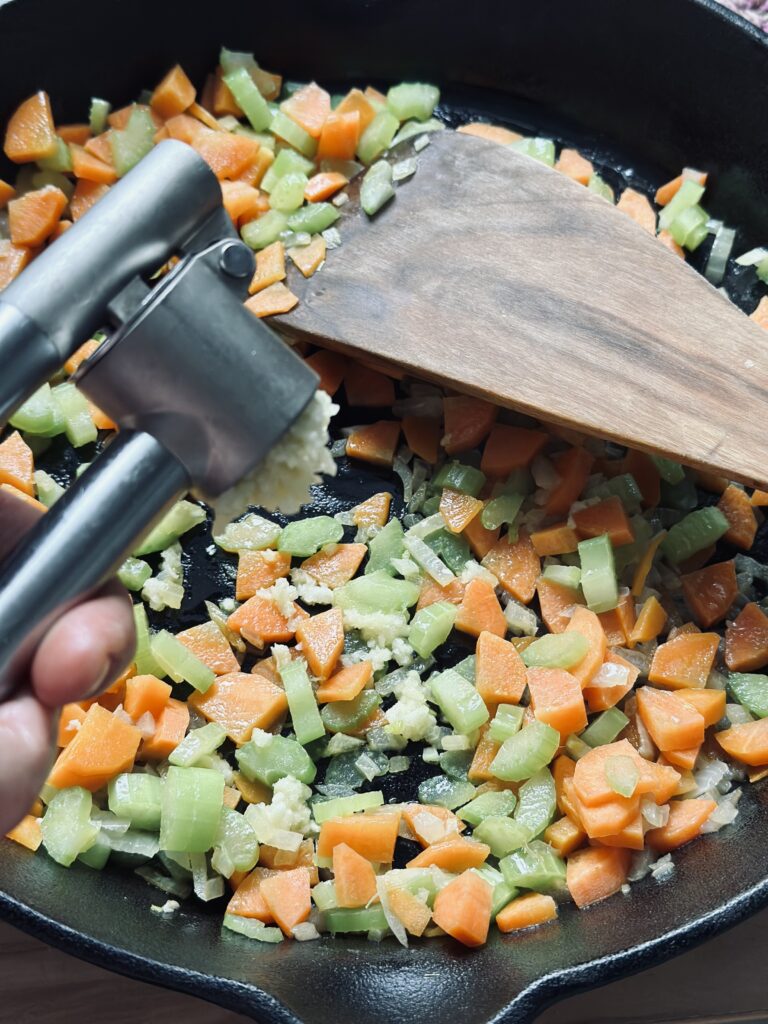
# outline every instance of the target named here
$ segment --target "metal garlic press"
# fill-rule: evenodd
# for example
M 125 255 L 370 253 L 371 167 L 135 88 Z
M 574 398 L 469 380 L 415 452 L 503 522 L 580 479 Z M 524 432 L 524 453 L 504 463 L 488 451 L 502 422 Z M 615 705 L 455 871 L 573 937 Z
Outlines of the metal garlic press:
M 304 409 L 317 387 L 317 378 L 280 338 L 242 305 L 255 267 L 252 251 L 241 242 L 222 204 L 221 186 L 205 162 L 186 144 L 164 140 L 0 294 L 0 425 L 99 328 L 108 337 L 78 371 L 77 386 L 119 425 L 118 434 L 0 567 L 0 699 L 22 682 L 32 652 L 50 622 L 112 574 L 137 542 L 179 496 L 192 487 L 204 497 L 216 498 L 259 464 Z M 180 259 L 170 271 L 156 279 L 152 276 L 175 255 Z

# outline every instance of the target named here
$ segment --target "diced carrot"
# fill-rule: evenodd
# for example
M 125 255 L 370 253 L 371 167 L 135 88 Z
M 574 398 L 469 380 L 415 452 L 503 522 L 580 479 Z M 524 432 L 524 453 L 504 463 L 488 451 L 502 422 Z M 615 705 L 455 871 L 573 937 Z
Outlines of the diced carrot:
M 8 203 L 8 217 L 10 234 L 12 243 L 17 246 L 38 247 L 49 237 L 59 220 L 68 202 L 66 195 L 57 186 L 49 185 L 43 188 L 26 193 Z
M 406 803 L 403 807 L 402 812 L 403 818 L 410 831 L 422 847 L 426 848 L 433 843 L 442 841 L 460 833 L 464 829 L 464 825 L 453 812 L 439 805 L 428 805 L 417 803 Z
M 117 430 L 117 424 L 105 413 L 89 400 L 87 400 L 90 413 L 95 426 L 100 430 Z
M 536 592 L 536 585 L 541 573 L 540 559 L 534 548 L 531 540 L 525 530 L 520 530 L 517 541 L 511 544 L 506 537 L 499 539 L 482 559 L 482 564 L 497 577 L 504 590 L 517 600 L 525 604 L 530 604 Z
M 408 868 L 428 867 L 433 865 L 452 873 L 458 873 L 480 865 L 490 856 L 490 847 L 485 844 L 472 839 L 456 835 L 428 846 L 406 864 Z
M 348 110 L 340 112 L 338 108 L 329 114 L 324 123 L 319 137 L 316 155 L 318 161 L 329 159 L 344 160 L 354 160 L 361 132 L 361 116 L 359 110 Z
M 431 464 L 436 463 L 439 455 L 439 445 L 441 434 L 441 422 L 436 418 L 416 416 L 404 416 L 402 423 L 403 431 L 407 445 L 418 457 Z
M 566 632 L 571 631 L 578 632 L 588 640 L 589 646 L 588 652 L 579 664 L 571 668 L 570 672 L 577 680 L 582 688 L 587 687 L 605 660 L 607 648 L 607 641 L 599 619 L 595 613 L 584 607 L 577 607 L 565 628 Z
M 396 452 L 401 429 L 399 421 L 381 420 L 372 424 L 360 427 L 347 437 L 346 453 L 349 457 L 359 459 L 376 465 L 391 466 Z
M 537 581 L 536 588 L 542 618 L 548 630 L 553 633 L 560 633 L 565 631 L 577 607 L 584 606 L 584 600 L 578 591 L 542 577 Z
M 576 762 L 564 754 L 559 754 L 553 762 L 551 769 L 555 784 L 556 797 L 558 808 L 562 814 L 568 814 L 573 820 L 577 820 L 567 805 L 562 801 L 564 784 L 566 780 L 572 780 L 575 772 Z
M 634 478 L 641 492 L 643 504 L 645 508 L 655 507 L 660 501 L 660 477 L 657 467 L 648 454 L 631 448 L 622 462 L 622 471 L 631 474 Z
M 768 617 L 756 603 L 749 603 L 742 610 L 733 622 L 727 626 L 725 633 L 725 661 L 728 668 L 735 672 L 750 672 L 759 670 L 768 664 Z
M 85 179 L 80 179 L 70 200 L 69 205 L 72 219 L 75 223 L 96 204 L 109 190 L 110 186 Z
M 750 319 L 757 323 L 761 328 L 768 329 L 768 296 L 762 296 L 757 306 L 750 315 Z M 755 491 L 757 493 L 766 495 L 766 503 L 768 503 L 768 492 L 764 491 Z M 752 504 L 758 504 L 753 501 Z
M 627 670 L 626 682 L 609 685 L 592 686 L 588 685 L 584 687 L 583 693 L 588 709 L 592 713 L 602 711 L 615 706 L 625 695 L 631 691 L 639 674 L 639 669 L 615 652 L 610 650 L 606 654 L 605 662 L 619 665 Z
M 498 408 L 493 404 L 471 396 L 457 395 L 443 398 L 444 424 L 444 435 L 441 440 L 441 445 L 448 454 L 452 455 L 468 451 L 479 446 L 489 433 L 497 415 Z
M 495 778 L 491 770 L 491 765 L 500 748 L 501 744 L 493 740 L 489 734 L 489 725 L 487 724 L 481 727 L 479 739 L 468 772 L 468 780 L 474 783 L 483 782 L 489 782 Z
M 296 640 L 301 644 L 302 652 L 313 675 L 323 681 L 333 673 L 344 646 L 344 629 L 341 609 L 333 608 L 304 620 L 296 629 Z
M 111 128 L 119 130 L 124 130 L 127 126 L 129 120 L 134 110 L 138 109 L 149 114 L 156 129 L 160 129 L 163 124 L 163 118 L 148 105 L 140 103 L 132 103 L 113 111 L 108 115 L 107 122 Z
M 200 133 L 196 127 L 197 136 L 190 143 L 209 165 L 218 179 L 230 178 L 235 179 L 245 170 L 252 165 L 259 151 L 259 143 L 250 137 L 226 132 L 213 132 L 206 129 L 198 122 L 194 122 L 202 131 Z
M 455 534 L 460 534 L 479 513 L 483 507 L 483 502 L 469 495 L 451 488 L 445 487 L 442 492 L 439 506 L 439 510 L 449 531 Z
M 86 714 L 86 710 L 79 703 L 68 703 L 62 707 L 59 719 L 57 733 L 57 747 L 62 748 L 67 747 L 81 726 Z
M 654 742 L 661 751 L 683 750 L 704 742 L 704 716 L 674 693 L 645 686 L 636 691 L 639 715 Z
M 314 138 L 319 138 L 324 124 L 331 111 L 330 94 L 313 81 L 298 90 L 281 104 L 281 110 Z
M 476 689 L 486 704 L 494 705 L 502 703 L 518 704 L 522 697 L 527 683 L 526 668 L 519 653 L 511 643 L 491 632 L 481 631 L 478 637 L 476 649 Z
M 81 786 L 93 792 L 101 788 L 119 773 L 131 770 L 141 739 L 141 734 L 137 728 L 94 703 L 88 710 L 80 728 L 72 740 L 59 755 L 49 775 L 48 783 L 58 789 L 74 786 Z
M 713 726 L 725 715 L 726 701 L 726 691 L 711 689 L 683 689 L 675 693 L 679 698 L 700 712 L 704 719 L 705 729 Z
M 352 701 L 370 682 L 372 678 L 372 663 L 366 660 L 342 668 L 318 687 L 316 694 L 318 702 Z
M 240 666 L 226 638 L 215 623 L 210 621 L 195 626 L 176 634 L 176 639 L 180 642 L 217 675 L 223 675 L 239 671 Z
M 649 847 L 663 853 L 676 849 L 695 838 L 716 807 L 716 802 L 710 799 L 687 799 L 670 802 L 670 815 L 666 825 L 649 831 L 646 836 Z
M 343 585 L 353 578 L 367 552 L 366 544 L 358 543 L 347 544 L 341 543 L 327 545 L 315 554 L 304 560 L 301 565 L 302 570 L 308 574 L 321 585 L 334 589 Z
M 75 144 L 81 146 L 91 137 L 90 125 L 83 123 L 72 123 L 74 124 L 60 125 L 55 129 L 56 133 L 62 140 L 68 144 Z
M 167 704 L 172 691 L 171 686 L 153 675 L 135 675 L 126 681 L 125 690 L 124 708 L 126 712 L 135 722 L 145 713 L 149 713 L 156 721 Z
M 294 927 L 308 919 L 311 911 L 311 901 L 309 871 L 305 866 L 286 871 L 278 871 L 262 881 L 259 890 L 273 918 L 287 936 L 291 936 Z
M 182 113 L 195 101 L 196 91 L 192 83 L 182 68 L 177 63 L 166 75 L 155 89 L 150 99 L 150 106 L 161 118 L 165 119 Z
M 273 152 L 264 145 L 255 154 L 252 160 L 233 180 L 241 181 L 254 187 L 259 187 L 266 172 L 274 161 L 275 157 Z
M 288 553 L 269 550 L 263 551 L 241 551 L 239 555 L 236 585 L 236 600 L 243 601 L 254 596 L 259 590 L 271 587 L 277 579 L 287 577 L 291 567 L 291 557 Z
M 532 892 L 512 900 L 496 915 L 495 922 L 501 932 L 507 933 L 537 926 L 557 918 L 558 914 L 557 905 L 552 897 L 548 895 Z
M 411 892 L 407 888 L 394 885 L 389 887 L 387 897 L 391 910 L 409 933 L 417 937 L 422 935 L 432 917 L 432 913 L 427 903 Z
M 515 469 L 527 467 L 541 450 L 549 439 L 547 434 L 541 431 L 494 423 L 484 446 L 481 462 L 481 470 L 490 478 L 504 478 Z
M 242 799 L 249 803 L 270 803 L 272 796 L 272 788 L 258 781 L 252 781 L 240 772 L 234 772 L 234 784 L 240 793 Z
M 622 193 L 615 207 L 626 214 L 645 230 L 655 236 L 656 232 L 656 214 L 649 200 L 642 194 L 631 188 L 626 188 Z
M 392 406 L 395 396 L 393 382 L 389 377 L 375 370 L 369 368 L 357 361 L 349 361 L 345 369 L 344 382 L 345 391 L 348 403 L 353 406 L 368 407 Z
M 184 737 L 189 725 L 190 716 L 189 709 L 186 703 L 170 698 L 167 704 L 156 721 L 155 731 L 151 739 L 145 739 L 140 747 L 138 755 L 138 760 L 165 760 Z
M 294 264 L 300 271 L 305 278 L 311 277 L 324 263 L 326 256 L 326 243 L 322 235 L 316 235 L 308 245 L 292 247 L 288 250 L 288 254 Z
M 346 844 L 341 842 L 333 848 L 333 863 L 334 885 L 338 907 L 364 907 L 377 895 L 376 876 L 371 863 Z
M 678 768 L 686 770 L 692 770 L 698 757 L 702 744 L 697 744 L 695 746 L 681 750 L 669 750 L 664 752 L 664 756 L 667 761 Z
M 0 209 L 4 208 L 10 200 L 14 198 L 16 194 L 15 188 L 0 178 Z
M 523 138 L 520 134 L 504 127 L 478 122 L 472 122 L 455 129 L 460 133 L 482 138 L 499 144 L 508 145 Z
M 48 511 L 47 507 L 41 502 L 12 485 L 7 483 L 0 484 L 0 494 L 7 495 L 17 500 L 34 509 L 40 513 L 44 513 Z
M 555 165 L 555 169 L 583 185 L 587 185 L 594 171 L 593 164 L 585 158 L 576 150 L 568 148 L 563 148 Z
M 391 503 L 391 496 L 390 492 L 385 491 L 376 493 L 352 509 L 353 522 L 358 528 L 368 526 L 385 526 L 388 519 Z
M 89 139 L 82 146 L 87 152 L 107 165 L 114 166 L 112 151 L 111 140 L 112 133 L 110 129 L 99 135 Z
M 34 457 L 32 451 L 23 439 L 19 431 L 13 431 L 0 445 L 0 483 L 7 483 L 30 496 L 34 496 Z
M 290 619 L 286 618 L 275 603 L 269 599 L 253 596 L 228 617 L 228 626 L 257 648 L 262 649 L 268 644 L 286 642 L 293 639 L 297 623 L 308 615 L 297 605 L 293 603 L 293 613 Z
M 605 769 L 607 760 L 612 757 L 621 756 L 630 758 L 638 769 L 638 781 L 633 797 L 651 794 L 659 805 L 667 802 L 675 792 L 680 778 L 679 773 L 672 768 L 657 764 L 642 757 L 626 738 L 612 743 L 599 746 L 588 752 L 576 762 L 573 774 L 574 790 L 582 808 L 598 806 L 616 801 L 617 795 L 611 788 L 606 777 Z
M 551 516 L 566 515 L 574 501 L 576 501 L 584 488 L 595 459 L 585 448 L 574 447 L 553 456 L 552 461 L 560 479 L 552 489 L 544 507 L 546 514 Z
M 260 318 L 287 313 L 297 305 L 299 300 L 293 292 L 279 281 L 270 285 L 248 299 L 245 303 L 246 308 L 256 316 Z
M 632 596 L 639 598 L 645 589 L 646 581 L 652 567 L 655 556 L 662 541 L 666 535 L 666 531 L 660 531 L 650 542 L 646 548 L 636 568 L 633 578 L 631 590 Z
M 565 815 L 547 827 L 544 833 L 544 839 L 558 853 L 562 856 L 567 856 L 586 842 L 586 834 L 580 826 L 567 815 Z
M 593 848 L 576 851 L 568 858 L 566 868 L 566 884 L 575 903 L 581 908 L 606 898 L 617 892 L 626 881 L 630 858 L 629 851 L 617 848 Z
M 34 852 L 38 849 L 42 842 L 42 832 L 38 816 L 33 816 L 28 814 L 12 829 L 6 834 L 6 838 L 11 840 L 24 847 Z
M 483 945 L 487 938 L 492 906 L 492 886 L 472 870 L 465 872 L 450 882 L 438 893 L 434 903 L 433 918 L 435 924 L 448 934 L 466 946 L 475 947 Z
M 326 200 L 336 193 L 348 183 L 348 179 L 342 174 L 338 172 L 321 172 L 310 178 L 305 189 L 304 197 L 307 202 L 317 202 Z
M 380 812 L 353 815 L 326 820 L 321 826 L 317 849 L 318 857 L 331 857 L 334 846 L 344 842 L 366 859 L 374 863 L 388 864 L 392 862 L 400 821 L 400 813 Z
M 553 668 L 528 668 L 527 673 L 527 680 L 531 698 L 531 706 L 537 719 L 558 730 L 564 743 L 568 735 L 579 732 L 587 726 L 587 715 L 580 682 L 566 670 Z
M 753 506 L 745 491 L 731 483 L 723 493 L 717 506 L 729 522 L 729 529 L 723 538 L 729 543 L 744 550 L 749 550 L 753 545 L 758 526 Z
M 256 256 L 256 270 L 249 286 L 249 293 L 253 295 L 284 279 L 286 275 L 285 269 L 284 248 L 282 241 L 276 241 L 258 252 Z
M 584 507 L 573 513 L 573 520 L 577 531 L 581 539 L 598 537 L 603 534 L 608 534 L 612 545 L 616 547 L 632 543 L 634 539 L 634 533 L 621 501 L 617 496 L 612 496 L 596 504 Z
M 16 278 L 27 265 L 33 257 L 32 251 L 25 247 L 14 246 L 10 241 L 0 239 L 0 290 L 2 290 Z
M 274 919 L 268 905 L 261 892 L 261 885 L 264 880 L 275 872 L 262 868 L 256 868 L 248 874 L 245 878 L 237 887 L 227 906 L 226 912 L 241 917 L 259 920 L 264 923 L 269 924 L 273 923 Z
M 243 117 L 243 112 L 237 104 L 230 90 L 223 80 L 223 69 L 219 66 L 216 70 L 215 75 L 208 77 L 201 98 L 202 105 L 212 111 L 217 118 L 228 116 Z
M 422 583 L 417 607 L 417 611 L 432 604 L 442 601 L 447 601 L 458 606 L 462 601 L 466 585 L 456 577 L 443 587 L 430 577 L 426 576 Z
M 204 125 L 213 130 L 219 130 L 219 125 L 217 120 L 206 107 L 197 102 L 193 102 L 186 109 L 186 113 L 202 122 Z
M 225 180 L 220 183 L 222 191 L 223 204 L 236 227 L 240 226 L 259 217 L 269 209 L 269 203 L 268 198 L 252 185 L 240 180 L 229 181 Z M 257 269 L 254 279 L 258 277 L 259 258 L 265 250 L 261 250 L 257 255 Z M 283 244 L 279 243 L 271 243 L 274 246 Z
M 707 180 L 707 173 L 693 169 L 685 168 L 683 172 L 665 184 L 659 187 L 655 194 L 655 202 L 661 206 L 666 206 L 677 193 L 685 180 L 689 179 L 693 180 L 699 184 L 705 185 Z
M 39 91 L 18 106 L 7 124 L 4 146 L 5 155 L 14 163 L 25 163 L 52 156 L 56 152 L 57 142 L 55 129 L 48 94 L 43 91 Z
M 336 116 L 356 111 L 358 115 L 360 135 L 362 134 L 376 115 L 376 110 L 364 93 L 356 88 L 352 88 L 337 106 L 333 112 Z
M 566 522 L 531 533 L 531 542 L 535 551 L 540 557 L 553 556 L 576 552 L 578 547 L 579 537 L 575 530 L 566 524 Z
M 319 350 L 304 359 L 306 363 L 319 377 L 318 389 L 325 391 L 331 398 L 341 385 L 344 376 L 345 362 L 343 358 L 336 353 L 326 350 Z
M 624 594 L 619 600 L 617 607 L 607 612 L 597 614 L 605 635 L 609 647 L 618 646 L 626 646 L 635 624 L 636 619 L 634 599 L 631 594 Z
M 715 554 L 716 548 L 715 543 L 694 554 L 689 558 L 679 563 L 677 568 L 680 573 L 685 574 L 694 572 L 705 566 Z
M 714 564 L 682 576 L 681 581 L 684 598 L 698 625 L 706 629 L 725 618 L 727 613 L 738 595 L 738 585 L 736 579 L 734 560 Z
M 597 846 L 635 850 L 644 850 L 644 834 L 645 820 L 639 810 L 634 818 L 619 832 L 613 835 L 607 835 L 591 840 L 591 844 Z
M 677 626 L 670 628 L 667 639 L 669 642 L 679 636 L 694 634 L 701 634 L 700 628 L 694 623 L 690 621 Z
M 755 488 L 750 499 L 750 504 L 754 507 L 763 507 L 768 506 L 768 491 Z M 764 299 L 768 305 L 768 296 L 765 296 Z
M 71 220 L 64 218 L 59 221 L 49 239 L 49 244 L 61 237 L 63 234 L 73 226 L 73 222 Z M 90 401 L 89 405 L 96 409 Z
M 688 633 L 676 636 L 658 647 L 654 654 L 648 677 L 650 682 L 673 689 L 685 687 L 704 687 L 713 665 L 720 638 L 716 633 Z
M 698 486 L 710 492 L 722 495 L 730 484 L 729 480 L 725 477 L 702 470 L 695 471 L 695 479 Z
M 506 632 L 506 621 L 492 585 L 484 580 L 475 577 L 467 584 L 462 600 L 459 605 L 454 625 L 456 629 L 477 637 L 485 630 L 503 638 Z
M 317 867 L 314 862 L 315 853 L 314 840 L 306 839 L 301 842 L 297 850 L 288 852 L 266 844 L 260 844 L 259 865 L 279 871 L 291 870 L 298 867 L 305 867 L 309 873 L 310 884 L 316 884 L 319 880 Z
M 732 726 L 728 729 L 715 733 L 715 738 L 722 748 L 733 757 L 748 765 L 757 766 L 768 764 L 768 717 L 751 722 Z
M 488 553 L 497 541 L 500 533 L 500 529 L 490 530 L 483 526 L 481 516 L 474 518 L 464 530 L 463 535 L 469 544 L 473 553 L 477 558 L 482 560 Z
M 219 676 L 204 694 L 194 691 L 187 702 L 209 721 L 215 722 L 221 726 L 235 743 L 240 744 L 248 741 L 254 728 L 268 730 L 287 709 L 287 701 L 284 690 L 259 675 L 239 671 Z
M 90 339 L 79 347 L 73 355 L 65 362 L 64 367 L 65 371 L 70 375 L 74 374 L 81 364 L 87 360 L 99 347 L 101 342 L 95 339 Z

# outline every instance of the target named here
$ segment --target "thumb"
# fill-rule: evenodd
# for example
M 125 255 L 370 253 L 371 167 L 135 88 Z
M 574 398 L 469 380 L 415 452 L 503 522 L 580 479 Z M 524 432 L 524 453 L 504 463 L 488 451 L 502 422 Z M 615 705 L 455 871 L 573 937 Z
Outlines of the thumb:
M 0 705 L 0 835 L 4 835 L 12 827 L 28 812 L 46 778 L 52 759 L 52 734 L 54 713 L 43 707 L 32 695 L 25 695 Z

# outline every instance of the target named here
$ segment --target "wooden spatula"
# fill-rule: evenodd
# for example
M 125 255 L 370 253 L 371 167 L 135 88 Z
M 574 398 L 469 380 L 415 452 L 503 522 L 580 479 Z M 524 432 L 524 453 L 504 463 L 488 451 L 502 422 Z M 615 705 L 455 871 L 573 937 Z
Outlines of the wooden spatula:
M 530 158 L 483 140 L 447 131 L 434 136 L 420 155 L 417 175 L 397 189 L 397 197 L 370 220 L 350 201 L 338 225 L 344 242 L 315 277 L 290 281 L 301 302 L 291 313 L 273 320 L 280 332 L 345 352 L 396 362 L 415 375 L 486 398 L 540 418 L 657 453 L 752 484 L 768 481 L 768 435 L 762 418 L 768 413 L 768 336 L 698 274 L 621 212 L 582 186 Z

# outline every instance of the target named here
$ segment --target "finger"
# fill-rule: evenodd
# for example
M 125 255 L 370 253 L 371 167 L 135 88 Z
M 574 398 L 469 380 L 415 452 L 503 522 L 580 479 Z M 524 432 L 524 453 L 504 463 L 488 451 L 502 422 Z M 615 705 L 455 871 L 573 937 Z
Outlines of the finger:
M 0 559 L 6 556 L 17 544 L 21 539 L 35 524 L 44 513 L 33 505 L 6 490 L 0 490 L 0 522 L 2 526 L 0 533 Z
M 129 664 L 134 653 L 135 635 L 131 601 L 125 591 L 115 582 L 110 582 L 99 591 L 97 596 L 73 608 L 53 625 L 36 651 L 31 668 L 31 682 L 35 694 L 46 707 L 55 707 L 94 695 L 117 678 Z
M 47 776 L 52 760 L 52 736 L 54 713 L 45 708 L 31 695 L 25 695 L 0 705 L 0 835 L 4 835 L 12 827 L 28 812 Z

